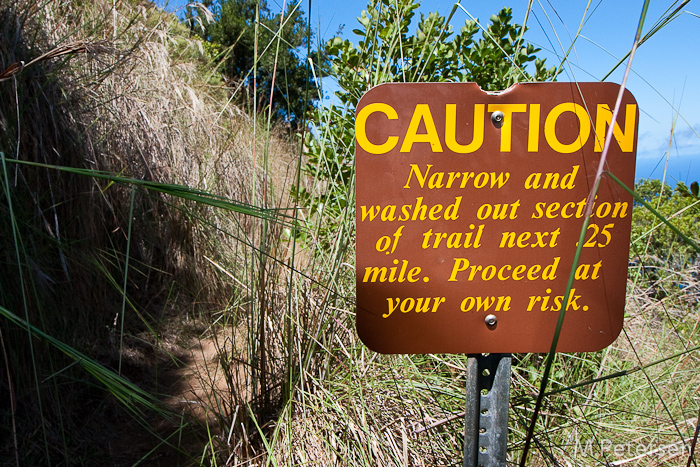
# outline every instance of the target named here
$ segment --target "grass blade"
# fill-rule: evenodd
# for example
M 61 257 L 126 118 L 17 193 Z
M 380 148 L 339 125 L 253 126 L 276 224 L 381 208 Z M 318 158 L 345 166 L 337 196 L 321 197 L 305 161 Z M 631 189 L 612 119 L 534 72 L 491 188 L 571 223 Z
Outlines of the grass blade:
M 567 284 L 563 303 L 568 303 L 575 275 L 585 238 L 585 233 L 588 227 L 593 206 L 602 175 L 613 134 L 614 125 L 610 125 L 607 132 L 605 144 L 602 152 L 598 169 L 591 193 L 588 198 L 584 216 L 584 221 Z M 559 337 L 566 312 L 566 307 L 562 306 L 559 315 L 550 350 L 545 365 L 545 369 L 540 386 L 539 392 L 527 434 L 519 467 L 525 467 L 531 441 L 533 437 L 536 424 L 549 381 L 550 374 L 556 352 Z M 629 75 L 635 51 L 637 47 L 650 1 L 645 0 L 638 26 L 636 35 L 627 66 L 622 82 L 612 117 L 612 122 L 616 121 L 619 111 L 627 79 Z

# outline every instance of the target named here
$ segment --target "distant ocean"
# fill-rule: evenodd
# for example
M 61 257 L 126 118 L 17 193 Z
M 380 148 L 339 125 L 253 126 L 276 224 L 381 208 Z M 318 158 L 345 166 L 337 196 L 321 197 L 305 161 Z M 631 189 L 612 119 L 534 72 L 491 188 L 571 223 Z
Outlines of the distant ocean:
M 700 181 L 700 155 L 671 155 L 668 160 L 668 165 L 666 171 L 666 180 L 668 184 L 673 186 L 680 181 L 688 185 L 694 181 Z M 635 180 L 644 179 L 661 179 L 664 173 L 665 157 L 660 157 L 656 159 L 638 157 L 636 167 Z

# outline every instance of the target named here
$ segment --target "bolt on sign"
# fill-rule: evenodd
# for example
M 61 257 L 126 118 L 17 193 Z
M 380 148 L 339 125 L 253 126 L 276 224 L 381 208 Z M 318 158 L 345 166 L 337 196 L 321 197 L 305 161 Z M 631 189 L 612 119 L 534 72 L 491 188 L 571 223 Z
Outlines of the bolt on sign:
M 614 127 L 605 168 L 631 187 L 634 182 L 638 120 L 637 102 L 627 90 L 615 123 L 611 120 L 620 86 L 610 83 L 520 83 L 501 93 L 485 93 L 474 83 L 393 83 L 378 86 L 365 93 L 356 110 L 357 331 L 368 348 L 385 353 L 452 353 L 549 352 L 560 310 L 565 306 L 566 314 L 557 349 L 562 352 L 596 351 L 612 343 L 621 331 L 623 321 L 633 198 L 609 178 L 604 176 L 595 199 L 571 293 L 566 301 L 564 296 L 585 215 L 585 210 L 610 125 Z

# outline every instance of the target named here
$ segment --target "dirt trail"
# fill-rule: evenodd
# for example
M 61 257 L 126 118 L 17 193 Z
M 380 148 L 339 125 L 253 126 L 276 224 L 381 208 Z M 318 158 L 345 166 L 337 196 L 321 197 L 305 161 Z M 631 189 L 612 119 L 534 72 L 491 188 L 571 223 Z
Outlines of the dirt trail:
M 154 446 L 154 435 L 132 423 L 126 423 L 120 430 L 110 449 L 117 457 L 147 456 L 139 465 L 148 467 L 182 465 L 191 465 L 207 449 L 211 449 L 210 438 L 216 447 L 234 442 L 228 435 L 232 421 L 238 425 L 245 411 L 243 407 L 238 407 L 242 402 L 248 400 L 247 390 L 232 393 L 232 388 L 247 388 L 244 365 L 231 360 L 234 338 L 231 329 L 219 332 L 215 337 L 202 337 L 188 349 L 169 347 L 170 362 L 176 361 L 157 373 L 157 390 L 166 409 L 175 415 L 174 423 L 160 418 L 151 426 L 155 433 L 169 444 L 163 443 L 154 452 L 148 453 Z
M 175 413 L 183 412 L 199 422 L 203 425 L 208 424 L 211 430 L 215 430 L 213 434 L 220 434 L 218 427 L 217 413 L 228 413 L 232 407 L 227 406 L 231 396 L 226 373 L 220 364 L 222 357 L 219 348 L 214 339 L 209 338 L 202 341 L 190 350 L 188 358 L 184 359 L 183 365 L 166 370 L 163 376 L 170 384 L 166 393 L 171 395 L 164 402 Z

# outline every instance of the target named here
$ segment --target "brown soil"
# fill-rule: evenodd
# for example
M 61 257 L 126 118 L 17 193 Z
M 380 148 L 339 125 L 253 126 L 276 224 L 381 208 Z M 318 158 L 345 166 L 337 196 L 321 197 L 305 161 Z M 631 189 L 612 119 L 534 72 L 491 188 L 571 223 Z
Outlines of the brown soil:
M 203 452 L 213 449 L 235 452 L 236 437 L 228 435 L 233 420 L 238 427 L 247 410 L 240 402 L 248 400 L 246 390 L 232 395 L 231 386 L 246 388 L 246 377 L 242 363 L 231 362 L 233 340 L 230 330 L 213 337 L 193 339 L 193 345 L 188 349 L 173 343 L 167 344 L 160 342 L 168 359 L 159 358 L 159 368 L 155 369 L 154 361 L 148 362 L 143 353 L 125 348 L 125 353 L 140 354 L 129 359 L 132 364 L 138 359 L 141 374 L 147 365 L 154 374 L 157 384 L 148 391 L 159 395 L 166 410 L 173 414 L 171 421 L 158 416 L 148 429 L 140 426 L 136 420 L 126 417 L 111 427 L 112 435 L 107 447 L 111 465 L 137 465 L 149 467 L 199 465 Z

